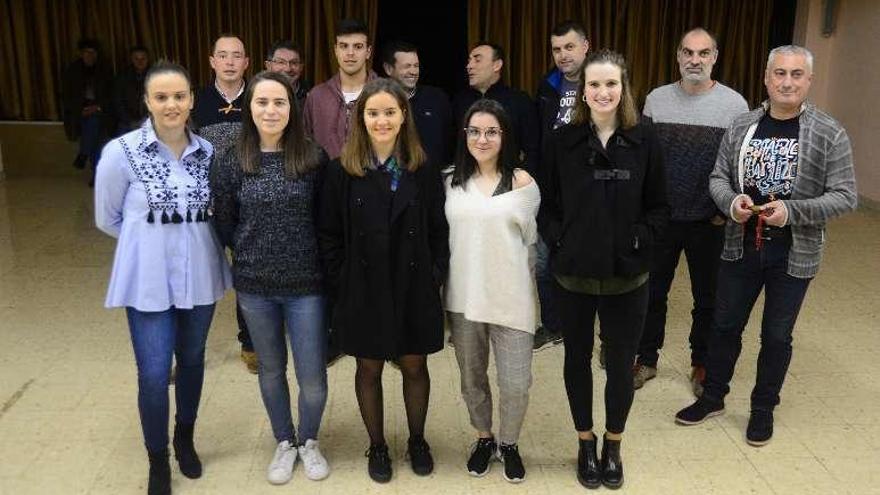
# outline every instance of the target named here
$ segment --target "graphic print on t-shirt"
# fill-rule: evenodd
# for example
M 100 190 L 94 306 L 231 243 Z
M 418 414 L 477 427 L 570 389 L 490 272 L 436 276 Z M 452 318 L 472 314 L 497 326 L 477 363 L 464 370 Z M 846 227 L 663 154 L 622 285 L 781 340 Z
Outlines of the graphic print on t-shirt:
M 569 81 L 564 78 L 560 87 L 560 92 L 559 109 L 556 120 L 554 124 L 554 129 L 570 123 L 572 118 L 573 113 L 575 106 L 577 87 L 578 83 Z
M 777 200 L 790 198 L 795 177 L 797 176 L 797 169 L 799 145 L 798 140 L 798 123 L 797 118 L 783 121 L 766 116 L 759 124 L 745 153 L 743 182 L 744 192 L 750 195 L 755 203 L 759 205 L 770 201 L 771 196 Z

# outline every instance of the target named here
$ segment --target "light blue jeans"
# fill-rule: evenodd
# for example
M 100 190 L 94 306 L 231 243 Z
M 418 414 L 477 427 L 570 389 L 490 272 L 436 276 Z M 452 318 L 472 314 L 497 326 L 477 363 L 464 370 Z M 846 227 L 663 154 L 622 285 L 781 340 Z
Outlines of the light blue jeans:
M 286 373 L 288 356 L 284 331 L 286 327 L 293 358 L 295 372 L 299 388 L 298 405 L 300 443 L 310 439 L 316 440 L 327 398 L 326 347 L 326 332 L 324 322 L 324 297 L 320 295 L 288 296 L 267 296 L 238 292 L 238 301 L 247 324 L 259 364 L 259 382 L 262 399 L 268 414 L 276 441 L 290 441 L 296 444 L 297 435 L 293 427 L 289 390 Z

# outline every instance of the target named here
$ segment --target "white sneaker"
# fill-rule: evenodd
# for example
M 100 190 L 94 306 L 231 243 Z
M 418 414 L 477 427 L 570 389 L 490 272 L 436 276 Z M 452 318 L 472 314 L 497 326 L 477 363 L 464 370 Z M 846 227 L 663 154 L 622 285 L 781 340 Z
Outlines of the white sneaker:
M 292 473 L 298 451 L 296 446 L 289 441 L 286 440 L 279 443 L 277 447 L 272 461 L 267 470 L 267 478 L 270 483 L 278 485 L 288 483 L 292 477 Z
M 306 477 L 311 480 L 316 481 L 324 479 L 329 475 L 329 466 L 326 460 L 319 450 L 319 441 L 310 439 L 304 445 L 299 447 L 299 454 L 302 460 Z

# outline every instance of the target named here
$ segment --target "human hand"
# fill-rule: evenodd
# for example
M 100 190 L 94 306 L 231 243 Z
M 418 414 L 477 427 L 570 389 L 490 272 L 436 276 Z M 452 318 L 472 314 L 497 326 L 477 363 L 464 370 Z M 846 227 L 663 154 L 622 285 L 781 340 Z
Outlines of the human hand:
M 762 214 L 764 217 L 764 222 L 768 225 L 776 227 L 781 227 L 786 224 L 788 215 L 787 209 L 782 201 L 774 200 L 761 206 Z
M 734 221 L 741 224 L 746 222 L 754 213 L 752 209 L 754 204 L 750 196 L 744 194 L 735 198 L 731 210 Z

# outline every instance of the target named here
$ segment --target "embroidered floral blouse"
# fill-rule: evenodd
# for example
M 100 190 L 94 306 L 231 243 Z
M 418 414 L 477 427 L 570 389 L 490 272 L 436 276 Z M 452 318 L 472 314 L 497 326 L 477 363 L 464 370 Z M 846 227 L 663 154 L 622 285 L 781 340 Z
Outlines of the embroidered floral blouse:
M 208 178 L 213 151 L 211 143 L 189 132 L 190 141 L 179 160 L 157 137 L 149 119 L 141 127 L 109 142 L 103 150 L 97 168 L 95 184 L 95 216 L 97 228 L 118 239 L 105 307 L 131 307 L 141 311 L 163 311 L 170 308 L 187 309 L 216 302 L 231 285 L 231 275 L 224 251 L 208 219 L 210 194 Z

